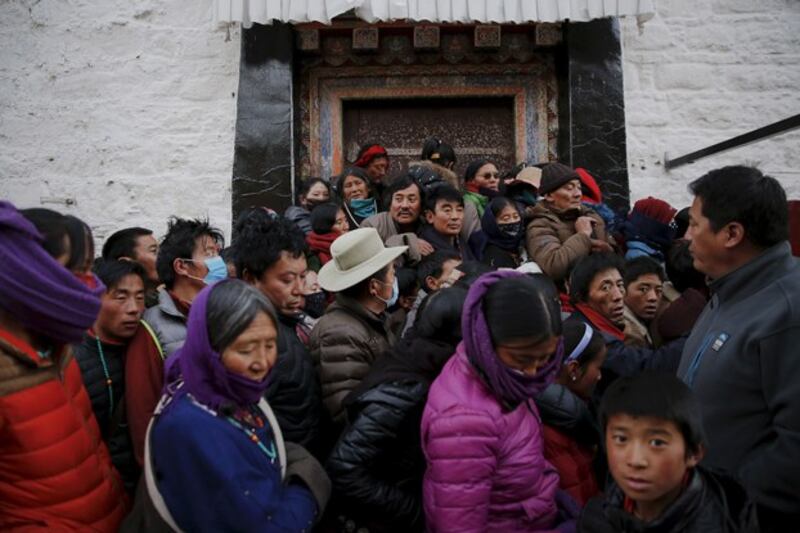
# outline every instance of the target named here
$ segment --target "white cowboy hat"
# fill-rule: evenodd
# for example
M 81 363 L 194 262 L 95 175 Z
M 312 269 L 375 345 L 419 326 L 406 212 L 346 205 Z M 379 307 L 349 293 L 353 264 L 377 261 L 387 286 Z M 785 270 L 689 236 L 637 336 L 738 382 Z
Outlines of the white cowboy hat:
M 321 268 L 318 275 L 318 280 L 321 287 L 330 292 L 337 292 L 353 286 L 366 279 L 383 268 L 406 251 L 408 246 L 385 247 L 376 229 L 372 228 L 360 228 L 348 232 L 337 238 L 332 244 L 330 248 L 332 259 Z

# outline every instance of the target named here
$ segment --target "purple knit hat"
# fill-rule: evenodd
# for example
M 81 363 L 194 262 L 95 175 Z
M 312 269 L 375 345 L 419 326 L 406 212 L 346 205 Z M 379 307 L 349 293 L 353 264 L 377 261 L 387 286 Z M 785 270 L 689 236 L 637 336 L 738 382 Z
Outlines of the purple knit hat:
M 563 356 L 563 338 L 559 339 L 558 347 L 554 356 L 535 375 L 531 376 L 515 372 L 501 361 L 494 350 L 490 331 L 483 310 L 483 300 L 492 285 L 506 278 L 526 276 L 513 270 L 499 270 L 482 275 L 472 285 L 467 295 L 462 314 L 462 326 L 463 340 L 459 348 L 464 350 L 471 363 L 481 374 L 489 387 L 496 396 L 507 403 L 514 406 L 536 396 L 554 381 L 560 369 Z M 531 324 L 532 335 L 536 325 Z
M 226 283 L 245 283 L 235 279 L 226 279 L 203 289 L 192 302 L 187 322 L 187 334 L 185 343 L 166 363 L 165 392 L 177 397 L 189 392 L 199 402 L 216 411 L 225 406 L 241 407 L 257 403 L 263 395 L 270 383 L 271 371 L 263 381 L 258 382 L 231 372 L 224 367 L 221 356 L 211 345 L 208 332 L 207 319 L 207 308 L 209 297 L 214 289 Z M 277 328 L 277 319 L 273 313 L 271 317 Z M 182 381 L 184 385 L 178 389 L 176 385 Z
M 0 307 L 18 320 L 26 328 L 59 343 L 79 343 L 87 329 L 92 326 L 100 310 L 100 300 L 80 281 L 46 252 L 41 244 L 43 239 L 38 230 L 9 202 L 0 200 Z

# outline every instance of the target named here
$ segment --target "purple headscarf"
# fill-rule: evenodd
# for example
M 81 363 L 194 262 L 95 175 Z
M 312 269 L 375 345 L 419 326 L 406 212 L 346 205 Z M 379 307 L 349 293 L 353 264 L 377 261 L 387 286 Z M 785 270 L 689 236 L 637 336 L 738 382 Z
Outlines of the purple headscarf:
M 536 396 L 554 381 L 560 369 L 563 356 L 563 339 L 559 339 L 558 347 L 554 356 L 533 376 L 516 373 L 499 359 L 492 344 L 491 334 L 483 310 L 483 300 L 490 287 L 504 278 L 521 277 L 526 275 L 512 270 L 500 270 L 481 275 L 471 286 L 464 305 L 462 316 L 462 326 L 463 340 L 461 345 L 472 365 L 477 368 L 494 394 L 500 399 L 512 405 L 516 405 Z M 532 324 L 531 329 L 533 334 L 536 326 Z
M 207 322 L 207 304 L 213 290 L 225 283 L 245 283 L 235 279 L 227 279 L 214 284 L 203 289 L 192 302 L 187 322 L 187 335 L 185 343 L 176 353 L 167 360 L 166 368 L 165 391 L 177 397 L 189 392 L 199 402 L 216 411 L 225 406 L 242 407 L 258 403 L 269 385 L 271 372 L 260 383 L 227 370 L 222 363 L 221 354 L 214 350 L 210 343 Z M 182 380 L 184 385 L 177 391 L 175 385 Z M 276 316 L 270 315 L 273 321 L 277 327 Z
M 49 255 L 41 245 L 42 237 L 38 230 L 9 202 L 0 200 L 0 306 L 22 324 L 25 329 L 33 331 L 59 343 L 79 343 L 85 331 L 92 326 L 100 310 L 100 299 L 70 272 Z

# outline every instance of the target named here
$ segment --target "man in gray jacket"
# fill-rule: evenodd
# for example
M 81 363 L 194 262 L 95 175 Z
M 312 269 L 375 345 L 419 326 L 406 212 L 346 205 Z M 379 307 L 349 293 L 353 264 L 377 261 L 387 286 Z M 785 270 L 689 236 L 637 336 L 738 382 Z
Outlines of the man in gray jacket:
M 739 477 L 758 506 L 762 531 L 797 531 L 800 526 L 800 263 L 792 257 L 788 237 L 788 211 L 785 193 L 778 181 L 753 168 L 734 166 L 711 171 L 692 183 L 689 190 L 694 194 L 687 234 L 695 268 L 709 276 L 712 297 L 695 325 L 683 351 L 678 374 L 694 391 L 701 406 L 708 443 L 705 465 L 727 470 Z

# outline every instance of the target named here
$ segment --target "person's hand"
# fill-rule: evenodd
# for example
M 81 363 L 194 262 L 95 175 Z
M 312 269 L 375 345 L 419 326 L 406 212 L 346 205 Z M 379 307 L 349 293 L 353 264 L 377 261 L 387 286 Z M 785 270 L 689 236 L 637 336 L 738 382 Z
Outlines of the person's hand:
M 583 233 L 588 236 L 591 236 L 593 229 L 594 220 L 590 217 L 586 216 L 579 216 L 575 222 L 575 226 L 576 232 Z
M 615 252 L 613 248 L 608 242 L 602 240 L 596 239 L 591 239 L 591 253 Z
M 432 245 L 426 241 L 422 239 L 418 238 L 417 240 L 418 244 L 418 249 L 421 256 L 426 256 L 433 253 L 434 249 Z

